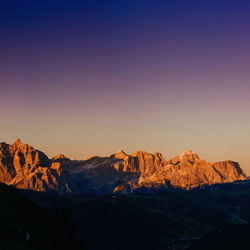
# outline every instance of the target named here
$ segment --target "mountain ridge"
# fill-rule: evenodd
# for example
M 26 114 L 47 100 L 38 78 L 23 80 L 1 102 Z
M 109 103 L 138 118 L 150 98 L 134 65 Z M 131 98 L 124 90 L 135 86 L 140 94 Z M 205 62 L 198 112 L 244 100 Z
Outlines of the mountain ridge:
M 62 193 L 87 194 L 96 194 L 118 192 L 116 193 L 147 192 L 158 191 L 166 189 L 190 189 L 220 183 L 224 183 L 233 182 L 239 180 L 247 180 L 246 175 L 237 162 L 231 161 L 225 161 L 210 163 L 202 159 L 195 153 L 190 150 L 186 150 L 181 154 L 169 160 L 164 159 L 161 153 L 156 153 L 152 154 L 142 150 L 136 151 L 130 155 L 121 150 L 107 157 L 93 156 L 83 160 L 71 160 L 62 154 L 49 159 L 47 155 L 27 144 L 22 143 L 20 139 L 11 145 L 4 142 L 0 144 L 0 182 L 23 189 L 29 189 L 37 191 L 50 191 Z

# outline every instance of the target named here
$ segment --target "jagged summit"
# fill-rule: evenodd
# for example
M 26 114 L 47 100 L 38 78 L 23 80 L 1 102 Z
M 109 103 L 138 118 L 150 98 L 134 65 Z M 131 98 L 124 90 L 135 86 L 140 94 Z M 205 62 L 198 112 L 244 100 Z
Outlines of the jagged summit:
M 190 150 L 191 149 L 188 149 L 183 152 L 183 153 L 179 155 L 181 161 L 182 160 L 186 159 L 189 160 L 194 161 L 200 159 L 198 155 Z
M 15 142 L 15 144 L 20 143 L 22 143 L 20 138 L 17 138 Z
M 118 159 L 123 159 L 127 157 L 128 155 L 122 150 L 117 151 L 115 154 L 114 154 L 110 156 Z
M 17 138 L 15 142 L 11 145 L 9 145 L 10 151 L 13 155 L 16 151 L 18 151 L 22 149 L 20 148 L 27 147 L 32 148 L 32 147 L 28 145 L 23 143 L 21 140 L 22 139 Z M 8 145 L 7 143 L 6 145 Z
M 192 150 L 188 149 L 184 151 L 181 155 L 188 155 L 193 154 Z
M 14 141 L 13 146 L 19 147 L 19 146 L 23 144 L 21 140 L 22 139 L 17 138 L 15 142 Z
M 119 150 L 114 154 L 116 155 L 120 154 L 124 155 L 128 155 L 121 149 Z
M 18 188 L 25 189 L 29 189 L 39 191 L 62 190 L 66 190 L 68 189 L 66 184 L 63 179 L 59 181 L 60 169 L 60 165 L 56 164 L 44 154 L 40 151 L 35 149 L 27 144 L 22 143 L 20 139 L 17 139 L 16 142 L 11 145 L 5 143 L 0 145 L 0 182 L 2 182 L 9 185 L 13 185 Z

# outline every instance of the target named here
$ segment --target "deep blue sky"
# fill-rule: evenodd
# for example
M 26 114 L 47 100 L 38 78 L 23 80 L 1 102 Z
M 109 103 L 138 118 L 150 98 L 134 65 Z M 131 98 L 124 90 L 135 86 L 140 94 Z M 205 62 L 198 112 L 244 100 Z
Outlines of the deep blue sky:
M 130 153 L 138 149 L 144 149 L 152 152 L 160 150 L 167 159 L 189 148 L 211 161 L 229 159 L 237 160 L 250 171 L 249 151 L 250 147 L 250 111 L 250 79 L 249 75 L 250 61 L 250 2 L 241 0 L 229 1 L 198 0 L 148 1 L 127 0 L 101 1 L 44 1 L 2 1 L 0 11 L 0 71 L 1 139 L 11 143 L 17 137 L 42 149 L 51 156 L 58 153 L 64 153 L 73 158 L 83 158 L 91 154 L 110 154 L 121 148 Z

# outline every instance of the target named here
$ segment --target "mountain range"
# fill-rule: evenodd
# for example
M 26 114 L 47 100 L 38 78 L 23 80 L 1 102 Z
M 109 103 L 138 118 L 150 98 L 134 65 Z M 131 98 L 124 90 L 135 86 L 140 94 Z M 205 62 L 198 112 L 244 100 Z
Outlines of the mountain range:
M 195 153 L 190 150 L 187 150 L 178 156 L 169 160 L 165 160 L 160 153 L 153 154 L 143 151 L 138 151 L 130 155 L 127 154 L 122 150 L 107 157 L 94 156 L 84 160 L 71 160 L 63 155 L 59 155 L 51 159 L 45 154 L 29 145 L 23 143 L 18 139 L 12 145 L 5 143 L 0 143 L 0 182 L 22 189 L 26 189 L 38 191 L 46 191 L 62 193 L 83 194 L 124 193 L 149 192 L 160 191 L 168 189 L 179 189 L 186 190 L 221 183 L 228 183 L 240 180 L 247 180 L 246 175 L 238 163 L 230 160 L 212 163 L 206 161 L 202 159 Z

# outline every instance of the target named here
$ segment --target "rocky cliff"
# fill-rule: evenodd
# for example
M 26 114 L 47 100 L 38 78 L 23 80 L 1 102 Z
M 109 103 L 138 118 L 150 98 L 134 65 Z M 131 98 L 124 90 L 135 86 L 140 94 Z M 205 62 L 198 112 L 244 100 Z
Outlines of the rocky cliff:
M 0 143 L 0 182 L 16 186 L 17 188 L 28 189 L 39 191 L 55 191 L 63 193 L 70 192 L 77 194 L 95 194 L 116 192 L 120 193 L 143 192 L 157 191 L 167 189 L 189 189 L 219 183 L 224 183 L 233 182 L 237 180 L 246 180 L 246 175 L 237 162 L 227 161 L 212 163 L 200 159 L 198 155 L 189 150 L 174 158 L 166 161 L 160 153 L 151 154 L 143 151 L 138 151 L 130 155 L 120 151 L 108 157 L 104 157 L 94 156 L 82 161 L 72 161 L 63 155 L 59 155 L 50 159 L 43 153 L 26 144 L 24 144 L 18 139 L 14 144 L 10 145 L 5 143 Z
M 29 189 L 39 191 L 50 191 L 54 190 L 60 192 L 69 192 L 70 190 L 64 178 L 61 164 L 55 160 L 51 160 L 43 153 L 26 144 L 24 144 L 18 139 L 14 144 L 10 145 L 3 143 L 0 144 L 0 182 L 2 182 L 9 185 L 13 185 L 18 188 L 25 189 Z

